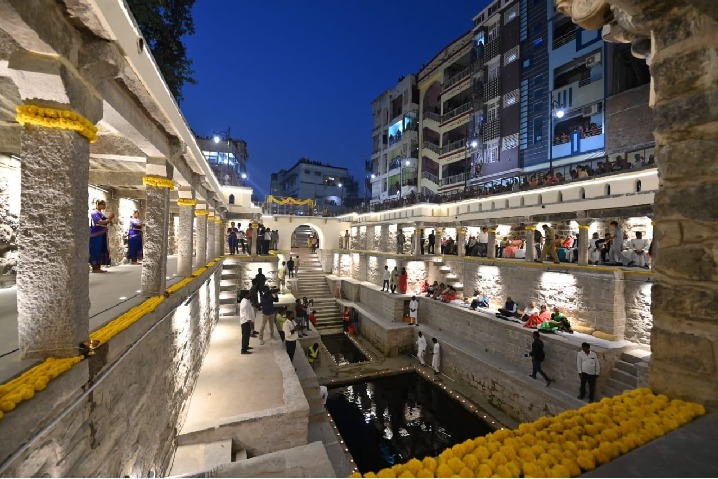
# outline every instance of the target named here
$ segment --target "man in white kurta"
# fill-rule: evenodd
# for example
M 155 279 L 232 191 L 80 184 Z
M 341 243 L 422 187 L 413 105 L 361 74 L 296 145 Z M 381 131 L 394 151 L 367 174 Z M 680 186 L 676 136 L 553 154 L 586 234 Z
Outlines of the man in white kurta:
M 427 347 L 426 340 L 421 332 L 418 332 L 418 337 L 416 342 L 417 346 L 417 356 L 421 365 L 425 365 L 424 356 Z
M 440 364 L 440 346 L 436 338 L 432 338 L 433 346 L 433 350 L 432 367 L 437 375 L 441 372 L 439 370 Z
M 647 253 L 649 245 L 649 240 L 642 238 L 642 232 L 636 232 L 636 238 L 631 240 L 630 241 L 629 250 L 630 256 L 630 262 L 627 266 L 632 266 L 647 267 Z
M 418 326 L 418 307 L 419 303 L 415 296 L 411 296 L 413 297 L 409 303 L 409 315 L 411 319 L 411 325 Z

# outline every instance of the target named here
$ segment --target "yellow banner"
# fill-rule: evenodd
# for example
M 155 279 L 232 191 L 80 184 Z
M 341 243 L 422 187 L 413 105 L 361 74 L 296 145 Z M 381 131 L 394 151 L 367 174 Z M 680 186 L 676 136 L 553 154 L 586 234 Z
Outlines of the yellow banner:
M 291 197 L 283 197 L 277 198 L 272 195 L 268 195 L 266 201 L 268 203 L 273 203 L 281 205 L 308 205 L 313 208 L 315 202 L 311 199 L 306 199 L 302 200 L 298 199 L 295 199 Z

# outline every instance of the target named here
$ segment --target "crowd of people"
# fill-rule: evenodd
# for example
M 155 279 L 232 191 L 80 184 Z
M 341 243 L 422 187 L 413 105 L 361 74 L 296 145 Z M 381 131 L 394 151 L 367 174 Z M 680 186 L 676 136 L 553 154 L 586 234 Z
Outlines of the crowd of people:
M 264 226 L 263 224 L 257 224 L 256 232 L 250 223 L 244 231 L 241 223 L 230 222 L 230 225 L 226 232 L 226 237 L 229 249 L 229 254 L 234 255 L 239 253 L 241 248 L 242 254 L 252 254 L 252 240 L 256 233 L 257 240 L 257 255 L 268 255 L 270 250 L 277 250 L 279 242 L 279 233 L 277 229 L 273 230 Z
M 571 135 L 576 131 L 582 139 L 588 138 L 588 137 L 600 135 L 603 129 L 593 122 L 584 122 L 584 123 L 575 125 L 568 131 L 563 131 L 555 135 L 553 141 L 554 146 L 570 142 Z

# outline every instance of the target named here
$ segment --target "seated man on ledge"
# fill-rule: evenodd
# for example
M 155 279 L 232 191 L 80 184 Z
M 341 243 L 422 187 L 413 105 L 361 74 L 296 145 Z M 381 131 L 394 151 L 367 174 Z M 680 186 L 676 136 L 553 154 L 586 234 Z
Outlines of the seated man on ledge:
M 484 308 L 489 308 L 489 301 L 487 297 L 482 295 L 477 289 L 474 293 L 474 297 L 469 307 L 472 310 L 476 310 L 477 307 Z
M 437 281 L 433 281 L 435 282 L 431 285 L 427 287 L 426 296 L 427 297 L 433 297 L 439 287 L 439 285 Z
M 441 299 L 442 296 L 448 289 L 444 284 L 443 282 L 437 286 L 432 295 L 432 299 L 437 300 Z
M 550 314 L 547 309 L 547 305 L 541 305 L 539 313 L 533 313 L 526 321 L 523 326 L 528 328 L 535 329 L 545 322 L 548 322 L 550 319 Z
M 508 296 L 504 307 L 499 309 L 496 315 L 499 318 L 503 319 L 507 319 L 512 318 L 518 316 L 517 309 L 517 305 L 510 296 Z

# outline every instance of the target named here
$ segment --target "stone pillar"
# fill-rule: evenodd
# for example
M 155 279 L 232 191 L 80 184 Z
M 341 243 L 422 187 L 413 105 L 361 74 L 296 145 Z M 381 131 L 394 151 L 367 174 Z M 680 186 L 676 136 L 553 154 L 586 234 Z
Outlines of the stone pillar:
M 456 240 L 457 246 L 458 257 L 464 257 L 466 253 L 466 235 L 467 229 L 464 227 L 457 227 L 457 236 Z
M 210 211 L 208 215 L 207 222 L 207 239 L 206 248 L 207 262 L 210 262 L 214 260 L 216 256 L 216 226 L 214 212 Z
M 170 212 L 168 220 L 168 244 L 167 255 L 177 255 L 177 240 L 176 221 L 177 215 Z
M 196 200 L 189 198 L 181 198 L 177 201 L 179 208 L 179 219 L 178 248 L 178 276 L 188 277 L 192 274 L 193 268 L 192 259 L 193 261 L 193 228 L 194 224 Z
M 534 238 L 535 226 L 525 226 L 526 233 L 525 238 L 525 260 L 530 262 L 536 260 L 536 252 Z
M 198 204 L 195 212 L 197 233 L 196 258 L 196 263 L 197 267 L 203 267 L 208 263 L 207 258 L 207 231 L 208 211 L 205 204 Z
M 254 220 L 252 220 L 250 224 L 251 224 L 253 231 L 253 235 L 251 239 L 251 249 L 252 255 L 257 255 L 257 247 L 258 223 Z M 298 244 L 298 246 L 302 246 L 299 243 Z
M 108 227 L 108 239 L 111 261 L 112 266 L 121 264 L 126 255 L 126 247 L 124 243 L 123 238 L 127 233 L 129 226 L 129 218 L 121 218 L 119 211 L 119 197 L 113 191 L 109 191 L 107 202 L 106 215 L 113 213 L 116 215 L 113 225 Z
M 166 286 L 166 269 L 168 238 L 169 206 L 169 190 L 174 186 L 172 180 L 163 175 L 172 168 L 167 168 L 163 159 L 148 158 L 147 170 L 148 174 L 143 180 L 146 188 L 145 227 L 143 233 L 143 257 L 141 279 L 141 291 L 144 296 L 153 296 L 163 294 Z M 167 172 L 171 175 L 171 171 Z
M 651 306 L 653 318 L 649 383 L 652 390 L 672 398 L 686 399 L 705 404 L 709 408 L 718 408 L 718 357 L 715 352 L 718 341 L 718 311 L 715 307 L 718 285 L 715 265 L 718 261 L 718 215 L 715 206 L 718 201 L 716 149 L 718 145 L 718 108 L 705 106 L 718 104 L 716 84 L 715 49 L 718 44 L 718 24 L 713 3 L 690 0 L 682 2 L 657 2 L 649 0 L 622 1 L 609 0 L 587 9 L 583 2 L 560 2 L 560 9 L 578 24 L 593 29 L 600 27 L 609 17 L 613 22 L 602 31 L 607 40 L 632 42 L 632 52 L 649 57 L 652 78 L 651 104 L 654 108 L 657 163 L 661 182 L 655 200 L 656 237 L 660 238 L 660 250 L 654 266 L 655 280 L 652 291 Z M 630 4 L 630 11 L 623 9 Z
M 488 228 L 487 259 L 496 259 L 496 226 L 492 226 Z
M 588 265 L 589 253 L 589 237 L 588 233 L 589 231 L 590 225 L 582 221 L 579 222 L 578 247 L 578 256 L 577 260 L 579 265 L 584 266 Z
M 417 223 L 415 227 L 414 233 L 414 241 L 413 256 L 420 256 L 421 252 L 421 246 L 422 236 L 423 224 Z
M 224 253 L 224 248 L 226 244 L 225 229 L 224 227 L 225 225 L 224 221 L 218 216 L 216 216 L 216 226 L 216 257 L 222 256 Z
M 434 229 L 435 233 L 434 250 L 436 255 L 440 255 L 441 253 L 441 246 L 442 234 L 443 232 L 441 228 L 438 227 Z

